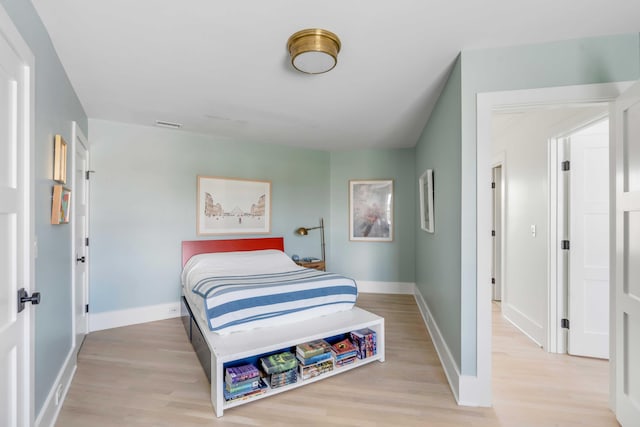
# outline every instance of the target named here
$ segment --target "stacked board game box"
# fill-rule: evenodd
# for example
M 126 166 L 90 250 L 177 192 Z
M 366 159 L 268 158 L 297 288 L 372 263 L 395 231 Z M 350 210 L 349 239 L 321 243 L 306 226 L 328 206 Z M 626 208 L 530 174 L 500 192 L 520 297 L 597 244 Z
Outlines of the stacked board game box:
M 326 372 L 333 370 L 334 364 L 333 355 L 331 345 L 324 340 L 321 339 L 297 345 L 296 350 L 296 356 L 299 361 L 299 373 L 303 380 L 314 377 Z
M 343 366 L 351 363 L 355 361 L 357 357 L 357 347 L 353 344 L 349 338 L 346 338 L 332 345 L 332 351 L 334 355 L 335 361 L 336 366 Z
M 308 365 L 299 364 L 299 372 L 302 379 L 304 380 L 318 376 L 324 373 L 332 371 L 334 368 L 334 361 L 332 356 L 328 359 L 320 362 Z
M 298 360 L 305 365 L 309 365 L 326 360 L 332 357 L 331 348 L 330 344 L 322 339 L 306 342 L 308 343 L 299 344 L 296 348 L 296 355 Z
M 260 361 L 263 371 L 267 374 L 267 383 L 273 388 L 275 388 L 294 383 L 297 381 L 297 370 L 298 362 L 296 358 L 292 353 L 287 351 L 285 352 L 274 354 L 261 358 Z
M 269 384 L 271 388 L 276 388 L 295 383 L 297 380 L 297 371 L 295 368 L 279 373 L 274 373 L 269 376 Z
M 376 355 L 377 350 L 376 333 L 372 330 L 368 328 L 350 332 L 351 339 L 357 349 L 357 355 L 358 359 L 362 359 Z
M 223 393 L 226 400 L 232 400 L 242 398 L 246 398 L 266 392 L 266 386 L 261 379 L 260 372 L 257 367 L 252 364 L 238 366 L 225 368 L 225 384 Z

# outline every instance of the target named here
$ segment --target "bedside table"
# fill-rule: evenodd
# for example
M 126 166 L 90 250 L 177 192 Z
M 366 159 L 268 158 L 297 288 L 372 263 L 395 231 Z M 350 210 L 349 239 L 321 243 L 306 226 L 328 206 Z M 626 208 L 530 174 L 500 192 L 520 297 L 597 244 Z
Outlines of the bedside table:
M 300 260 L 295 262 L 297 263 L 296 264 L 303 267 L 307 268 L 316 269 L 322 271 L 326 271 L 325 266 L 325 261 L 321 260 L 316 260 L 307 262 Z

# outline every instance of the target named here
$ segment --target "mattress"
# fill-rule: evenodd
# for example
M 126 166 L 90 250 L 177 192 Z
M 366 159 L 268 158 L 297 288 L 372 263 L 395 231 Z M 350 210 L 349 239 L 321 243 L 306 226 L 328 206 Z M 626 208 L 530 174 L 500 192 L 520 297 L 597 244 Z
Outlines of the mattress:
M 354 280 L 340 275 L 301 267 L 296 264 L 283 252 L 275 250 L 232 252 L 195 255 L 185 265 L 182 275 L 183 292 L 193 311 L 203 319 L 211 331 L 221 334 L 299 321 L 351 309 L 357 298 L 357 286 Z

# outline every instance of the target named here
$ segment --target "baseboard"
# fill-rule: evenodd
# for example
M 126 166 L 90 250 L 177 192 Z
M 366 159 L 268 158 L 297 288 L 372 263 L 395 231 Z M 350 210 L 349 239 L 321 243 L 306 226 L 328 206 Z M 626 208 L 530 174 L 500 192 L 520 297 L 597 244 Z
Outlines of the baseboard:
M 364 281 L 357 280 L 358 292 L 363 293 L 371 293 L 394 294 L 403 294 L 414 295 L 415 291 L 415 283 L 409 282 L 386 282 Z
M 180 307 L 179 302 L 148 306 L 121 310 L 117 310 L 98 313 L 89 313 L 89 328 L 90 332 L 148 322 L 167 319 L 180 316 Z M 415 284 L 408 282 L 365 282 L 358 281 L 358 292 L 367 293 L 405 294 L 414 295 Z
M 462 375 L 450 350 L 447 345 L 435 320 L 432 315 L 426 302 L 418 290 L 416 290 L 415 295 L 416 302 L 423 318 L 423 320 L 428 330 L 455 399 L 458 405 L 478 407 L 478 406 L 487 407 L 491 405 L 490 393 L 485 392 L 487 388 L 485 382 L 476 376 Z
M 54 426 L 70 386 L 77 367 L 76 353 L 75 349 L 71 349 L 50 391 L 40 412 L 37 416 L 35 422 L 35 427 L 52 427 Z M 56 395 L 61 386 L 61 392 L 56 399 Z
M 542 342 L 543 340 L 536 337 L 536 335 L 545 336 L 545 334 L 543 326 L 533 320 L 521 311 L 509 304 L 503 301 L 502 304 L 502 314 L 504 318 L 540 347 L 543 347 Z
M 487 392 L 487 386 L 486 381 L 482 381 L 478 376 L 461 375 L 459 381 L 458 404 L 462 406 L 481 407 L 492 407 L 491 394 Z
M 462 377 L 454 358 L 445 341 L 437 324 L 430 311 L 426 302 L 419 291 L 415 291 L 415 299 L 424 322 L 428 330 L 446 376 L 455 399 L 458 404 L 462 404 L 460 397 L 460 389 Z
M 177 300 L 175 303 L 171 303 L 155 305 L 122 310 L 117 310 L 98 313 L 89 313 L 89 328 L 90 332 L 148 322 L 177 317 L 180 315 L 180 304 Z

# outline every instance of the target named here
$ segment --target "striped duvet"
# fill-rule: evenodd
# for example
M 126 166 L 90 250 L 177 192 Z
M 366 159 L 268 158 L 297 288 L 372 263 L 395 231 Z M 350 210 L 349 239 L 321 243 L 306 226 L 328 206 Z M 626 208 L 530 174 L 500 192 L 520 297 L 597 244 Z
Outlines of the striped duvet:
M 355 281 L 337 274 L 299 267 L 280 251 L 257 251 L 258 253 L 235 253 L 241 255 L 239 265 L 235 266 L 227 254 L 208 254 L 220 259 L 219 255 L 227 255 L 216 265 L 215 261 L 201 263 L 209 266 L 200 269 L 210 271 L 187 274 L 183 273 L 183 283 L 185 290 L 202 299 L 202 312 L 211 331 L 222 333 L 302 320 L 352 308 L 357 298 L 357 287 Z M 225 274 L 224 268 L 217 268 L 221 265 L 227 265 L 229 274 Z M 242 270 L 248 274 L 238 274 Z M 189 267 L 190 260 L 185 269 Z

